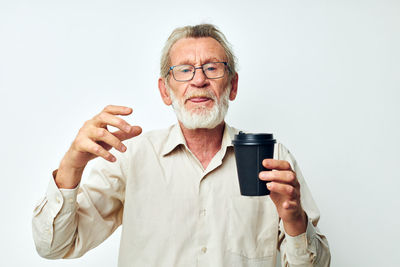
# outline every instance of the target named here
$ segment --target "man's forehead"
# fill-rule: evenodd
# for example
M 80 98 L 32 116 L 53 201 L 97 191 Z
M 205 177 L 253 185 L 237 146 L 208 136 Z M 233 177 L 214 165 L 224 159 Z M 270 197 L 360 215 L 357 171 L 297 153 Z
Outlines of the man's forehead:
M 213 61 L 226 61 L 226 55 L 225 51 L 219 42 L 214 39 L 210 37 L 202 37 L 200 38 L 184 38 L 177 41 L 172 47 L 170 51 L 170 57 L 172 65 L 181 64 L 191 64 L 202 63 Z

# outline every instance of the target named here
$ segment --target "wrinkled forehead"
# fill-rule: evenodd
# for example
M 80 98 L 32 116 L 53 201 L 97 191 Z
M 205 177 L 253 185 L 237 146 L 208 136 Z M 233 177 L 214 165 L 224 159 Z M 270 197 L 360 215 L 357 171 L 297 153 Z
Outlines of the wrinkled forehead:
M 196 65 L 201 65 L 209 62 L 213 62 L 226 61 L 227 59 L 226 54 L 223 48 L 219 42 L 214 39 L 210 37 L 203 37 L 201 38 L 184 38 L 177 41 L 172 47 L 170 51 L 170 55 L 171 65 L 189 64 Z

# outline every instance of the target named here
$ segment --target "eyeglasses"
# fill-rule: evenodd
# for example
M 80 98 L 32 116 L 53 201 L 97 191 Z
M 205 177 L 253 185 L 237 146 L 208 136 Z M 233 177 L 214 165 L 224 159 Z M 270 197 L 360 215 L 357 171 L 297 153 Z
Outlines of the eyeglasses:
M 225 69 L 227 68 L 227 62 L 211 62 L 201 65 L 200 67 L 196 67 L 192 65 L 184 64 L 186 65 L 178 65 L 172 66 L 168 69 L 173 72 L 172 73 L 175 80 L 181 82 L 188 81 L 192 80 L 195 74 L 197 68 L 198 69 L 202 69 L 203 72 L 205 76 L 209 79 L 216 79 L 224 77 L 225 73 Z

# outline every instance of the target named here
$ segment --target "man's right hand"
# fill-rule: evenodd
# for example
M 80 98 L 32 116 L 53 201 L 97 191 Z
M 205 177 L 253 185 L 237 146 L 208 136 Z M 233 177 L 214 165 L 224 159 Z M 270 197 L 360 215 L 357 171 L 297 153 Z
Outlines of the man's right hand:
M 110 105 L 102 109 L 104 110 L 90 120 L 86 121 L 68 150 L 61 162 L 55 180 L 56 183 L 59 188 L 74 188 L 79 184 L 84 169 L 89 161 L 99 156 L 111 162 L 116 162 L 116 157 L 109 152 L 112 147 L 121 152 L 125 152 L 126 148 L 122 142 L 124 140 L 129 139 L 140 134 L 142 130 L 139 126 L 132 126 L 118 116 L 119 115 L 125 116 L 132 114 L 132 109 L 128 107 Z M 112 133 L 108 130 L 107 126 L 114 126 L 120 130 Z

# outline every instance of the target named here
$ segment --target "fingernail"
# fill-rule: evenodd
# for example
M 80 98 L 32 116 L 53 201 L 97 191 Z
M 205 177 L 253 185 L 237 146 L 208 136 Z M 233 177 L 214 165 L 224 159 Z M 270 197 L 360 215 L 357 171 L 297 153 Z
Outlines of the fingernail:
M 122 144 L 120 148 L 122 152 L 125 152 L 126 151 L 126 147 L 123 145 Z

